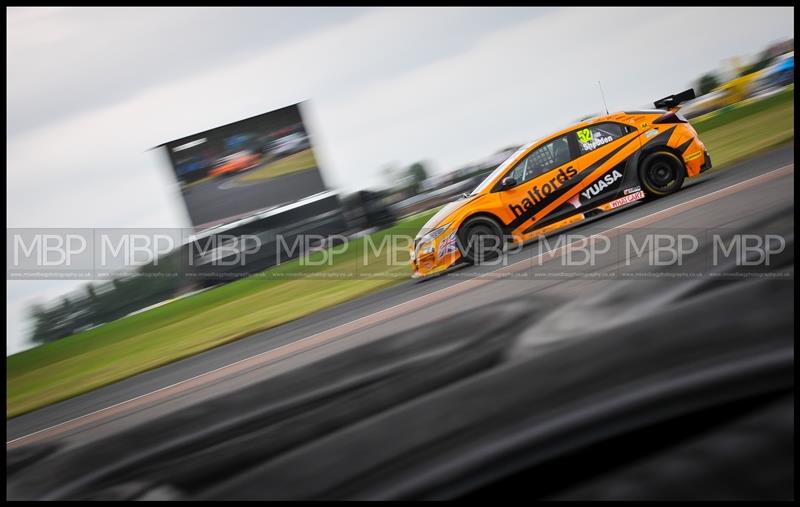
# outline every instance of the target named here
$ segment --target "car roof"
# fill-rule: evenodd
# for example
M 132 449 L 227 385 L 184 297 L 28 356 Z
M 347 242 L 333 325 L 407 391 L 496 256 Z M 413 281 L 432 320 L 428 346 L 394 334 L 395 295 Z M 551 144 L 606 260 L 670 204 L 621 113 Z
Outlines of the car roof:
M 658 109 L 646 110 L 641 110 L 622 112 L 622 111 L 591 117 L 569 125 L 559 130 L 552 132 L 525 145 L 525 147 L 530 148 L 534 147 L 543 142 L 548 140 L 565 134 L 576 129 L 607 121 L 616 122 L 622 122 L 628 120 L 632 117 L 646 115 L 664 114 L 668 111 Z
M 495 168 L 491 173 L 486 176 L 485 181 L 495 180 L 511 166 L 526 156 L 532 151 L 544 143 L 550 140 L 558 137 L 580 128 L 604 122 L 625 122 L 636 117 L 651 115 L 662 115 L 667 113 L 668 111 L 660 109 L 640 109 L 642 110 L 620 111 L 592 117 L 574 123 L 536 139 L 522 146 L 502 163 Z M 481 188 L 482 184 L 475 189 Z

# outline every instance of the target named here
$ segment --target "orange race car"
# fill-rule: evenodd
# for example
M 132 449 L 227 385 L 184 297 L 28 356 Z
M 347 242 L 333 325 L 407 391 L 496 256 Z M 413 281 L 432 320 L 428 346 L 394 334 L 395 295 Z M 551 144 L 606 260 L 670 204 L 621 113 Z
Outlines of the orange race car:
M 460 262 L 479 262 L 498 255 L 507 241 L 524 242 L 602 213 L 630 205 L 647 197 L 662 197 L 677 191 L 686 177 L 694 177 L 711 168 L 711 162 L 705 147 L 688 121 L 677 112 L 680 104 L 696 96 L 691 89 L 655 102 L 656 109 L 615 113 L 586 120 L 522 147 L 497 168 L 469 195 L 442 208 L 420 229 L 410 253 L 414 278 L 441 272 Z
M 233 174 L 241 172 L 257 166 L 261 160 L 260 156 L 254 153 L 246 151 L 241 151 L 222 158 L 218 160 L 214 167 L 209 173 L 210 176 L 216 176 Z

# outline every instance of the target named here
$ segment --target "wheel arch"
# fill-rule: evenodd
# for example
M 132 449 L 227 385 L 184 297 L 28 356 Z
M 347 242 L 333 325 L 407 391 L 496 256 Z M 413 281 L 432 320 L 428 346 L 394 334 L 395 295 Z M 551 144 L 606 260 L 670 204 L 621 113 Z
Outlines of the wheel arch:
M 685 179 L 689 177 L 687 166 L 680 151 L 667 145 L 660 144 L 648 148 L 637 153 L 638 157 L 634 166 L 636 177 L 641 188 L 646 190 L 646 193 L 656 197 L 662 197 L 680 189 L 683 186 Z M 669 158 L 670 154 L 680 164 L 679 174 L 680 181 L 675 189 L 664 193 L 650 187 L 644 180 L 643 174 L 645 167 L 644 163 L 651 155 L 664 154 L 664 158 Z
M 481 217 L 489 219 L 493 221 L 497 224 L 504 234 L 511 234 L 506 224 L 497 216 L 491 212 L 482 210 L 471 213 L 465 216 L 461 221 L 459 225 L 458 230 L 460 230 L 463 225 L 470 220 L 474 218 L 479 218 Z
M 685 177 L 689 177 L 685 161 L 683 160 L 682 153 L 677 149 L 664 144 L 660 144 L 658 145 L 650 146 L 644 145 L 637 154 L 638 156 L 635 165 L 637 173 L 642 167 L 643 161 L 651 154 L 659 152 L 667 152 L 677 157 L 681 164 Z

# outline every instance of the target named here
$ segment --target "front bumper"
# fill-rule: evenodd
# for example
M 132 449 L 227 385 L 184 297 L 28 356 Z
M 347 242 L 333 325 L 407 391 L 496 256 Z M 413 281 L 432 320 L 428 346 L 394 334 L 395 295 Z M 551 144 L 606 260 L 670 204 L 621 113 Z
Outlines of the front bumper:
M 418 266 L 412 266 L 412 279 L 417 279 L 430 277 L 442 273 L 446 271 L 455 265 L 457 261 L 453 261 L 448 263 L 438 263 L 422 264 Z
M 428 253 L 423 253 L 419 245 L 415 243 L 410 252 L 410 262 L 412 269 L 412 278 L 418 278 L 430 276 L 445 271 L 454 265 L 461 257 L 461 253 L 455 242 L 455 231 L 449 235 L 443 234 L 441 238 L 434 243 L 432 251 Z

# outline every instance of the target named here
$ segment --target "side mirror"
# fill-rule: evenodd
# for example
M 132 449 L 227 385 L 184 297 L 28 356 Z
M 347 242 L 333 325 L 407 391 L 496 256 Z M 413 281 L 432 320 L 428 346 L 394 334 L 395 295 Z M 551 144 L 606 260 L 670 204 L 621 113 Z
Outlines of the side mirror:
M 502 189 L 507 189 L 513 187 L 517 185 L 517 181 L 514 177 L 508 176 L 502 180 L 501 185 Z

